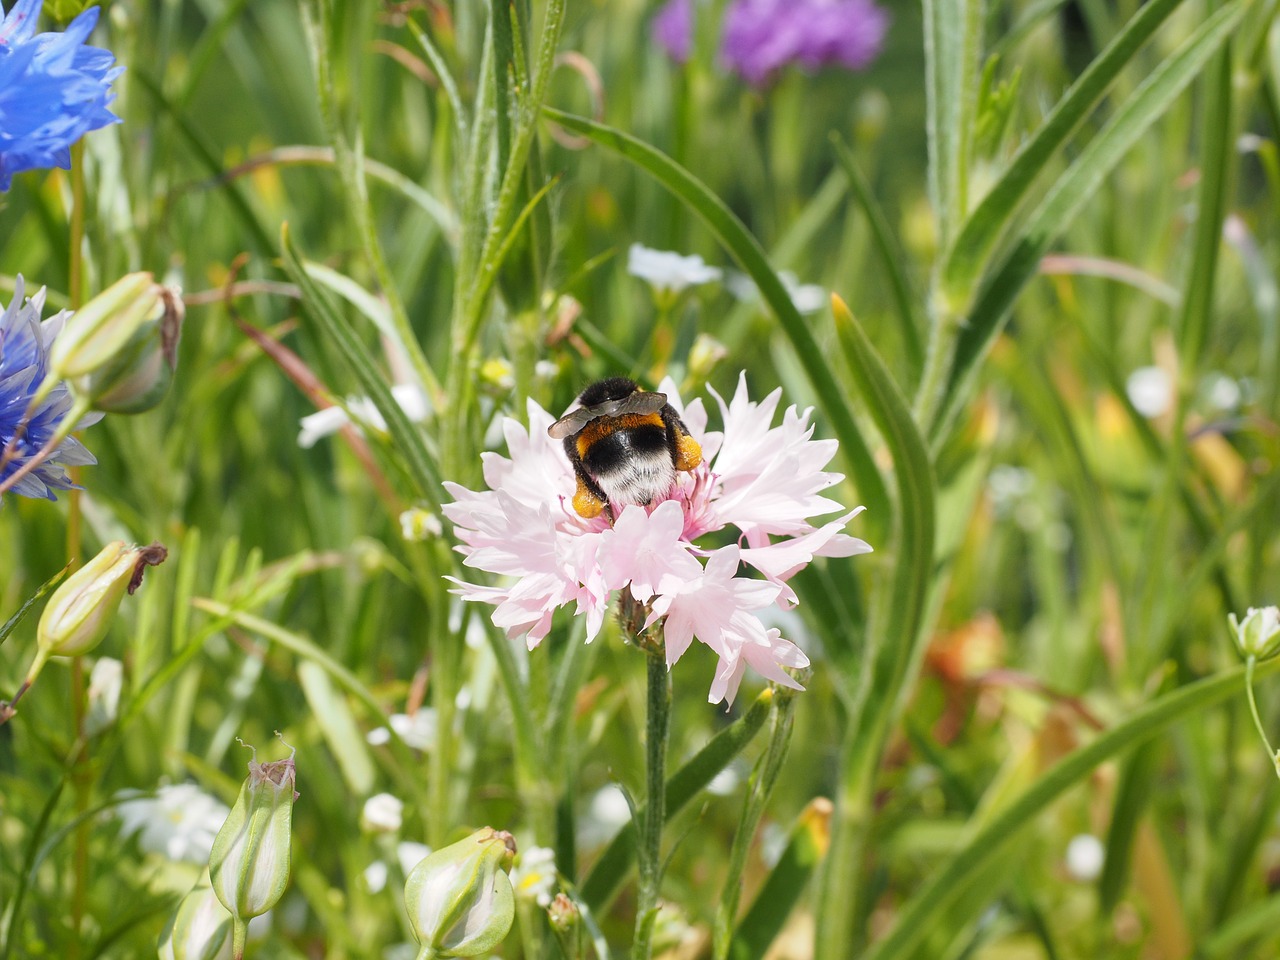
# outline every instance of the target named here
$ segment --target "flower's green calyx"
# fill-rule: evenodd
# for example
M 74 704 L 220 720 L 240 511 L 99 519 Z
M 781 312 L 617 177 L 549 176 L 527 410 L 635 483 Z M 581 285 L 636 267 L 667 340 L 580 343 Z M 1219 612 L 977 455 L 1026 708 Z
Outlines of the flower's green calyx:
M 92 559 L 72 574 L 57 588 L 41 616 L 37 631 L 37 641 L 42 656 L 74 656 L 89 652 L 102 640 L 117 612 L 123 596 L 135 592 L 140 585 L 145 567 L 159 565 L 167 556 L 167 549 L 157 542 L 145 547 L 128 545 L 121 541 L 109 543 Z
M 161 936 L 158 947 L 159 960 L 221 960 L 230 944 L 231 918 L 208 884 L 202 881 L 184 897 Z
M 283 894 L 289 881 L 292 811 L 296 797 L 293 752 L 287 759 L 259 764 L 256 753 L 248 765 L 250 774 L 243 784 L 230 814 L 215 839 L 210 858 L 210 876 L 216 896 L 239 924 L 270 910 Z
M 514 839 L 509 833 L 485 827 L 458 842 L 434 852 L 419 863 L 408 875 L 405 890 L 405 902 L 414 933 L 427 956 L 448 957 L 469 957 L 487 953 L 506 937 L 514 918 L 514 892 L 506 871 L 513 863 L 516 850 Z
M 50 378 L 60 380 L 73 380 L 93 374 L 113 361 L 139 330 L 153 315 L 160 303 L 160 287 L 148 271 L 126 275 L 92 299 L 72 315 L 50 352 Z
M 172 289 L 156 286 L 158 300 L 145 320 L 107 362 L 92 373 L 73 380 L 72 386 L 76 393 L 87 398 L 94 409 L 114 414 L 136 414 L 152 409 L 165 398 L 173 381 L 177 363 L 177 352 L 185 311 L 180 297 Z

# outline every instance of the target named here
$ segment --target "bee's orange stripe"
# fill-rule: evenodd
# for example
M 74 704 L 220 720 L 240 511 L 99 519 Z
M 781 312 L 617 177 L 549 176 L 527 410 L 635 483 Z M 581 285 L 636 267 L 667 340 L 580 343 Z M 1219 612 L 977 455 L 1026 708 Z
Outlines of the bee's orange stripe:
M 590 447 L 599 440 L 618 430 L 646 426 L 657 426 L 665 431 L 665 424 L 658 412 L 651 414 L 626 414 L 616 417 L 600 417 L 587 424 L 577 436 L 576 442 L 579 458 L 585 458 Z

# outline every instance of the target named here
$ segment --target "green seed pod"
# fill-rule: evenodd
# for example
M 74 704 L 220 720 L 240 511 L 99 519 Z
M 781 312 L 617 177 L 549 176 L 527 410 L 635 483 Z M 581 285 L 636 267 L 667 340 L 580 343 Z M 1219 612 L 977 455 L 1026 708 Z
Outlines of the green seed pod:
M 514 891 L 505 870 L 514 860 L 515 842 L 509 833 L 485 828 L 428 856 L 409 873 L 405 889 L 405 900 L 411 925 L 422 949 L 420 956 L 451 957 L 469 957 L 487 953 L 509 933 L 514 917 Z
M 255 758 L 249 762 L 249 774 L 226 821 L 215 839 L 210 858 L 210 877 L 217 896 L 239 926 L 269 910 L 283 895 L 289 880 L 292 808 L 296 798 L 293 754 L 285 760 L 259 764 Z
M 51 348 L 49 358 L 50 378 L 55 379 L 73 379 L 90 375 L 114 360 L 119 353 L 153 314 L 160 301 L 160 289 L 149 272 L 127 274 L 73 313 Z
M 167 555 L 167 550 L 159 544 L 141 547 L 127 545 L 120 540 L 108 544 L 94 557 L 59 586 L 43 612 L 37 629 L 37 642 L 45 656 L 73 656 L 89 652 L 101 641 L 115 616 L 125 592 L 132 594 L 140 584 L 145 567 L 159 564 Z
M 184 897 L 161 936 L 158 946 L 159 960 L 228 960 L 231 956 L 231 917 L 219 901 L 211 887 L 202 882 L 194 888 Z
M 72 381 L 73 390 L 90 401 L 93 409 L 113 414 L 136 414 L 152 409 L 164 399 L 173 383 L 184 311 L 182 302 L 176 293 L 165 287 L 158 287 L 159 301 L 151 314 L 111 360 L 91 374 Z

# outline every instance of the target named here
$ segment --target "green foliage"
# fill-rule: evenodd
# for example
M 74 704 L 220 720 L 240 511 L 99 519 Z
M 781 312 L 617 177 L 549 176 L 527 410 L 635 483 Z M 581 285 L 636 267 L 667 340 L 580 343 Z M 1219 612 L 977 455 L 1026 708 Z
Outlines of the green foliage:
M 166 543 L 171 557 L 123 607 L 95 656 L 120 661 L 118 705 L 89 682 L 96 660 L 52 661 L 0 729 L 0 957 L 146 957 L 206 867 L 122 826 L 129 803 L 186 783 L 229 805 L 244 774 L 238 739 L 265 745 L 277 729 L 297 750 L 291 881 L 248 956 L 385 957 L 414 940 L 402 900 L 413 841 L 441 849 L 486 826 L 513 832 L 520 851 L 555 850 L 556 928 L 515 875 L 515 926 L 494 957 L 621 957 L 632 943 L 637 901 L 661 893 L 651 932 L 658 957 L 686 937 L 707 957 L 1077 957 L 1271 957 L 1279 950 L 1275 765 L 1258 745 L 1226 616 L 1277 601 L 1280 373 L 1280 39 L 1275 0 L 893 4 L 885 51 L 866 72 L 784 70 L 758 90 L 724 72 L 717 37 L 731 2 L 700 3 L 689 62 L 676 64 L 649 40 L 656 3 L 380 3 L 373 0 L 114 0 L 93 39 L 126 66 L 113 107 L 124 122 L 87 136 L 70 171 L 21 173 L 0 201 L 0 288 L 48 286 L 47 316 L 139 269 L 183 288 L 188 314 L 169 398 L 141 416 L 110 416 L 81 435 L 98 460 L 56 504 L 5 496 L 0 515 L 0 697 L 11 700 L 33 659 L 36 615 L 64 569 L 113 540 Z M 433 531 L 450 482 L 481 487 L 484 451 L 505 451 L 504 416 L 527 423 L 530 400 L 558 414 L 592 378 L 675 379 L 686 398 L 731 395 L 742 370 L 755 398 L 782 387 L 782 406 L 814 407 L 814 438 L 838 440 L 836 502 L 868 507 L 848 528 L 876 548 L 869 557 L 821 557 L 789 581 L 800 602 L 771 621 L 812 659 L 803 694 L 767 689 L 751 672 L 731 713 L 702 703 L 715 658 L 696 648 L 674 666 L 660 868 L 637 880 L 637 827 L 615 815 L 620 787 L 644 822 L 645 659 L 612 614 L 592 644 L 563 612 L 535 651 L 449 591 L 483 575 L 461 563 L 449 521 L 422 541 L 401 536 L 403 510 Z M 702 257 L 727 276 L 671 296 L 657 295 L 625 268 L 631 243 Z M 383 420 L 299 446 L 300 419 L 328 405 Z M 1263 730 L 1275 728 L 1275 659 L 1251 668 Z M 361 825 L 360 808 L 379 792 L 404 802 L 396 828 Z M 1106 858 L 1091 872 L 1067 856 L 1080 834 L 1101 839 Z M 86 4 L 45 2 L 49 30 Z M 422 410 L 406 410 L 393 387 L 421 386 Z M 814 311 L 795 292 L 806 283 L 825 291 Z

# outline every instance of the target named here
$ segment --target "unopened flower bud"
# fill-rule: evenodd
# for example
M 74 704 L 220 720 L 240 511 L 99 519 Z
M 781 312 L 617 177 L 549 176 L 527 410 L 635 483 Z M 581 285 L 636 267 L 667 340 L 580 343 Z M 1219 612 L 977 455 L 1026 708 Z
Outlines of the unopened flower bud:
M 371 833 L 393 833 L 401 829 L 403 804 L 396 796 L 386 793 L 381 793 L 368 798 L 363 807 L 361 817 L 361 828 Z
M 554 930 L 560 933 L 567 933 L 581 922 L 581 914 L 576 904 L 565 893 L 558 893 L 552 901 L 547 911 L 549 921 Z
M 90 374 L 71 381 L 76 393 L 87 398 L 95 410 L 119 414 L 136 414 L 152 409 L 164 399 L 173 381 L 177 362 L 177 350 L 185 311 L 180 297 L 170 288 L 157 287 L 159 301 L 146 319 L 108 362 Z
M 283 895 L 289 879 L 292 811 L 296 797 L 294 754 L 283 760 L 259 764 L 255 756 L 249 763 L 249 776 L 243 784 L 231 812 L 215 839 L 210 857 L 210 876 L 216 896 L 232 915 L 237 927 L 269 910 Z
M 59 379 L 73 379 L 89 375 L 111 363 L 152 315 L 160 301 L 160 286 L 155 283 L 151 273 L 142 272 L 126 275 L 73 313 L 51 348 L 49 358 L 50 376 Z
M 1236 645 L 1244 657 L 1252 657 L 1259 661 L 1271 658 L 1280 650 L 1280 608 L 1274 606 L 1259 608 L 1249 608 L 1243 620 L 1238 622 L 1234 613 L 1228 613 L 1228 618 Z
M 510 833 L 484 828 L 463 840 L 432 853 L 419 863 L 408 875 L 405 890 L 405 900 L 411 925 L 422 948 L 437 957 L 468 957 L 487 953 L 508 934 L 514 918 L 514 891 L 505 870 L 514 861 L 515 843 Z
M 688 379 L 698 385 L 705 384 L 718 364 L 729 354 L 724 344 L 708 334 L 700 333 L 696 337 L 688 355 Z
M 51 656 L 78 656 L 91 650 L 102 640 L 116 614 L 125 592 L 131 594 L 141 585 L 144 568 L 162 563 L 168 554 L 166 548 L 157 542 L 145 547 L 129 546 L 119 540 L 106 545 L 99 554 L 70 576 L 57 588 L 42 614 L 37 630 L 38 650 L 20 690 L 13 700 L 14 704 L 33 683 Z M 14 713 L 11 706 L 0 709 L 0 723 Z
M 223 960 L 231 957 L 231 918 L 208 884 L 200 883 L 184 897 L 161 936 L 158 947 L 159 960 Z

